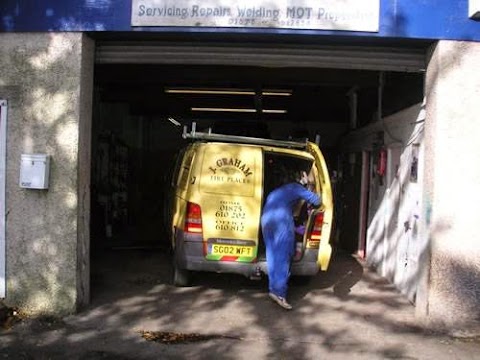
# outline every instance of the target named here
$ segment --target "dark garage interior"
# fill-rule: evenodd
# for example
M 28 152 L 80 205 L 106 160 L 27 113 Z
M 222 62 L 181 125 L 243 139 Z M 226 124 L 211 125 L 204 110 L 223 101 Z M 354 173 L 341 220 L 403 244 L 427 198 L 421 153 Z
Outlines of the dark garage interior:
M 380 108 L 381 116 L 386 116 L 421 101 L 423 97 L 423 73 L 349 69 L 239 66 L 231 65 L 97 64 L 95 70 L 94 107 L 92 137 L 91 220 L 91 249 L 92 257 L 113 250 L 153 249 L 166 250 L 168 243 L 163 214 L 168 181 L 177 153 L 184 143 L 182 136 L 183 126 L 195 122 L 200 129 L 211 128 L 213 132 L 281 139 L 307 138 L 314 140 L 318 136 L 334 182 L 336 211 L 339 215 L 345 207 L 345 193 L 355 193 L 355 180 L 342 175 L 344 155 L 340 146 L 342 137 L 355 127 L 361 127 L 378 119 Z M 355 251 L 348 239 L 355 237 L 357 230 L 346 220 L 338 246 L 350 252 Z

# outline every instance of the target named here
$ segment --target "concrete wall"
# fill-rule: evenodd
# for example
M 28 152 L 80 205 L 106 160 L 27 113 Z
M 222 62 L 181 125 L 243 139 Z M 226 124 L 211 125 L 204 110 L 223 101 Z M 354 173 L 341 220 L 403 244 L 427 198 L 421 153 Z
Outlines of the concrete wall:
M 418 311 L 430 324 L 453 329 L 471 329 L 480 327 L 480 242 L 478 206 L 480 202 L 480 123 L 479 119 L 480 79 L 479 65 L 480 61 L 480 43 L 447 41 L 440 41 L 433 50 L 427 71 L 426 88 L 426 109 L 428 121 L 425 130 L 426 147 L 423 218 L 425 227 L 431 244 L 430 251 L 425 259 L 424 284 L 418 300 Z
M 0 97 L 8 100 L 9 108 L 7 138 L 6 211 L 7 277 L 7 291 L 6 302 L 34 313 L 72 313 L 80 305 L 88 301 L 89 291 L 88 287 L 89 267 L 88 249 L 89 231 L 88 225 L 89 197 L 91 99 L 93 78 L 93 42 L 80 33 L 1 33 L 0 38 Z M 51 155 L 50 186 L 48 190 L 21 189 L 18 184 L 21 153 L 45 153 Z
M 380 274 L 394 283 L 398 289 L 412 301 L 415 299 L 420 269 L 419 264 L 420 255 L 424 252 L 427 244 L 420 232 L 419 221 L 422 199 L 422 191 L 423 133 L 425 118 L 424 108 L 422 104 L 418 104 L 354 132 L 345 141 L 344 150 L 350 152 L 366 151 L 370 155 L 369 188 L 366 240 L 366 261 L 369 266 L 377 269 Z M 385 175 L 381 177 L 375 174 L 377 161 L 376 156 L 380 141 L 388 152 L 388 161 Z M 413 178 L 411 173 L 412 163 L 417 160 L 417 179 Z

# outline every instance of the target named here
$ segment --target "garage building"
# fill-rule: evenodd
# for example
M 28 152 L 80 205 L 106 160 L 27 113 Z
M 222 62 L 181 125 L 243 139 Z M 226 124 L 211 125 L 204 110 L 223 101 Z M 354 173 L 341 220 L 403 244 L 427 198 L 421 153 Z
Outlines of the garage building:
M 91 259 L 111 248 L 164 247 L 163 203 L 171 167 L 182 141 L 182 127 L 196 121 L 197 126 L 253 136 L 318 139 L 327 159 L 335 186 L 336 219 L 335 246 L 359 257 L 396 285 L 415 305 L 419 321 L 450 328 L 478 327 L 480 256 L 475 206 L 480 200 L 480 168 L 476 161 L 480 153 L 477 95 L 480 91 L 480 44 L 479 10 L 477 2 L 404 1 L 400 4 L 383 0 L 346 1 L 339 5 L 332 1 L 242 2 L 223 1 L 220 7 L 188 0 L 158 2 L 145 0 L 85 1 L 81 6 L 72 1 L 49 0 L 34 5 L 5 0 L 0 6 L 0 219 L 0 297 L 33 313 L 72 314 L 90 301 Z

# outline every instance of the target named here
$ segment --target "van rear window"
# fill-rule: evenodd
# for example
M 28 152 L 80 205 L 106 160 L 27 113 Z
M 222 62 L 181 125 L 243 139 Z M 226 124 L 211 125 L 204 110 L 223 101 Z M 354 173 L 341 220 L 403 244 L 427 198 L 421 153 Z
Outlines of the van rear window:
M 299 172 L 304 171 L 309 175 L 309 179 L 313 182 L 315 182 L 316 171 L 314 169 L 314 163 L 313 159 L 281 153 L 266 152 L 264 156 L 264 192 L 267 194 L 274 189 L 284 184 L 295 180 L 295 175 L 301 173 Z

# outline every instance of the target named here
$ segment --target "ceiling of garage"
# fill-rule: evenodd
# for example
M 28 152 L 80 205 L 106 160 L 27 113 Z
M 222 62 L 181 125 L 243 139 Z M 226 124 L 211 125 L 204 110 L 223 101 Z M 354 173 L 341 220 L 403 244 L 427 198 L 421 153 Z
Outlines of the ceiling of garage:
M 306 37 L 290 39 L 289 43 L 275 43 L 270 39 L 259 40 L 246 46 L 242 39 L 233 38 L 222 46 L 218 46 L 218 39 L 212 39 L 200 46 L 190 40 L 188 47 L 185 42 L 161 42 L 141 41 L 137 38 L 119 40 L 118 36 L 106 35 L 97 42 L 97 61 L 95 71 L 95 83 L 100 102 L 128 103 L 132 113 L 138 115 L 175 118 L 186 122 L 199 119 L 257 121 L 287 121 L 294 122 L 311 121 L 344 125 L 349 123 L 351 115 L 349 94 L 355 93 L 358 101 L 357 113 L 359 126 L 375 119 L 380 103 L 382 115 L 387 115 L 421 101 L 423 96 L 423 74 L 421 70 L 426 44 L 409 45 L 402 50 L 403 44 L 388 43 L 388 47 L 369 44 L 357 44 L 334 42 L 304 46 L 300 42 L 309 41 Z M 380 78 L 383 82 L 380 101 L 379 92 Z
M 95 79 L 101 101 L 110 102 L 128 102 L 131 106 L 132 112 L 136 114 L 177 117 L 184 119 L 200 119 L 204 118 L 219 119 L 245 119 L 303 121 L 348 122 L 350 115 L 348 94 L 355 90 L 358 96 L 359 123 L 369 122 L 377 110 L 380 73 L 376 71 L 294 68 L 271 68 L 219 66 L 148 65 L 118 64 L 116 65 L 97 65 Z M 414 73 L 393 73 L 385 73 L 382 104 L 382 113 L 386 115 L 421 100 L 423 88 L 423 75 Z

